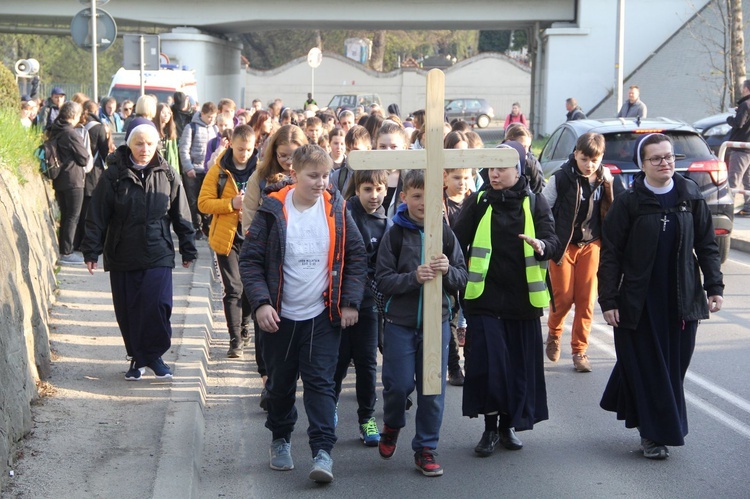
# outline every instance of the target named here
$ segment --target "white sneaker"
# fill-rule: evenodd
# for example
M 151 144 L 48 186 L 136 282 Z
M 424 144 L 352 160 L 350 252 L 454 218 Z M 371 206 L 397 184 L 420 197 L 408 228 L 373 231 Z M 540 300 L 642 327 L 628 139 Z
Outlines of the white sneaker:
M 61 265 L 81 265 L 85 263 L 84 258 L 82 255 L 76 253 L 72 253 L 67 255 L 62 255 L 57 262 Z

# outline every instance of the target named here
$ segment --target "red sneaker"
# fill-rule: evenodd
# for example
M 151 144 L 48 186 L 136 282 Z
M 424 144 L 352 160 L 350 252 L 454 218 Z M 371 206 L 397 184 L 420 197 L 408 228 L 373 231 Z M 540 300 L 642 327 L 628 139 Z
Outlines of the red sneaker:
M 432 477 L 437 476 L 443 476 L 443 469 L 435 460 L 435 455 L 437 454 L 433 449 L 425 448 L 420 452 L 415 452 L 415 466 L 426 476 Z
M 396 429 L 390 428 L 386 425 L 383 426 L 383 431 L 380 435 L 380 440 L 378 446 L 380 456 L 384 459 L 390 459 L 394 454 L 396 450 L 398 437 L 400 429 Z

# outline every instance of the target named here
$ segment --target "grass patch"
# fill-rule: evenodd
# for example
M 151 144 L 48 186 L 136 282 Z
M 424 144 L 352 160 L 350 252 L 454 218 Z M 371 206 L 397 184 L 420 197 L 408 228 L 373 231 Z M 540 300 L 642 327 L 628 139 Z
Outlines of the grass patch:
M 42 142 L 42 134 L 32 127 L 31 129 L 26 129 L 21 125 L 19 116 L 15 113 L 5 110 L 0 110 L 0 167 L 13 173 L 22 186 L 28 181 L 27 175 L 34 171 L 33 165 L 37 165 L 38 161 L 34 156 L 34 151 Z
M 549 138 L 549 136 L 544 136 L 542 137 L 533 139 L 532 142 L 531 149 L 535 156 L 539 158 L 542 150 Z

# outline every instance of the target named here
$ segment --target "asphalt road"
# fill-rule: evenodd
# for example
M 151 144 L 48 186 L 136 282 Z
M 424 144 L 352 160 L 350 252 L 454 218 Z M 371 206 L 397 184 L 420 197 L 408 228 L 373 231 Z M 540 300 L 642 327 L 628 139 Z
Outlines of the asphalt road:
M 269 431 L 264 428 L 265 414 L 258 407 L 260 380 L 253 372 L 252 351 L 241 361 L 224 359 L 228 342 L 223 332 L 212 343 L 201 480 L 200 497 L 435 497 L 532 497 L 536 498 L 601 497 L 697 498 L 702 497 L 747 498 L 750 464 L 750 386 L 747 382 L 747 368 L 750 355 L 750 313 L 748 306 L 750 255 L 733 251 L 723 268 L 727 290 L 723 310 L 699 327 L 698 344 L 686 382 L 690 431 L 684 447 L 671 447 L 671 457 L 665 461 L 650 461 L 641 456 L 637 431 L 628 429 L 612 415 L 597 406 L 615 359 L 611 331 L 598 314 L 589 351 L 593 373 L 575 373 L 568 355 L 555 364 L 545 361 L 550 419 L 537 425 L 533 431 L 518 433 L 526 446 L 518 452 L 499 450 L 489 458 L 477 458 L 472 451 L 483 430 L 483 421 L 460 416 L 461 388 L 448 386 L 438 458 L 446 473 L 438 478 L 425 478 L 414 468 L 410 444 L 414 429 L 412 408 L 395 457 L 389 461 L 380 460 L 376 448 L 365 448 L 358 440 L 353 370 L 346 380 L 339 411 L 339 441 L 333 453 L 335 481 L 327 486 L 316 485 L 307 478 L 311 460 L 301 396 L 298 401 L 300 419 L 292 440 L 296 470 L 281 473 L 268 468 Z M 382 425 L 382 404 L 379 400 L 376 417 Z

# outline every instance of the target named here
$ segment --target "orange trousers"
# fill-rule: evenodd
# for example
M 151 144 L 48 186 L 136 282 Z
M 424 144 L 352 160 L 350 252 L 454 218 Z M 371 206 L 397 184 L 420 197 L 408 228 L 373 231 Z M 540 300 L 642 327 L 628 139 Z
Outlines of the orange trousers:
M 575 305 L 574 317 L 571 335 L 571 346 L 572 354 L 585 353 L 587 349 L 597 291 L 597 273 L 600 256 L 600 241 L 597 240 L 581 247 L 574 244 L 569 244 L 560 265 L 550 261 L 549 270 L 550 280 L 553 292 L 555 310 L 550 309 L 548 320 L 549 336 L 559 339 L 562 335 L 564 323 L 571 306 Z

